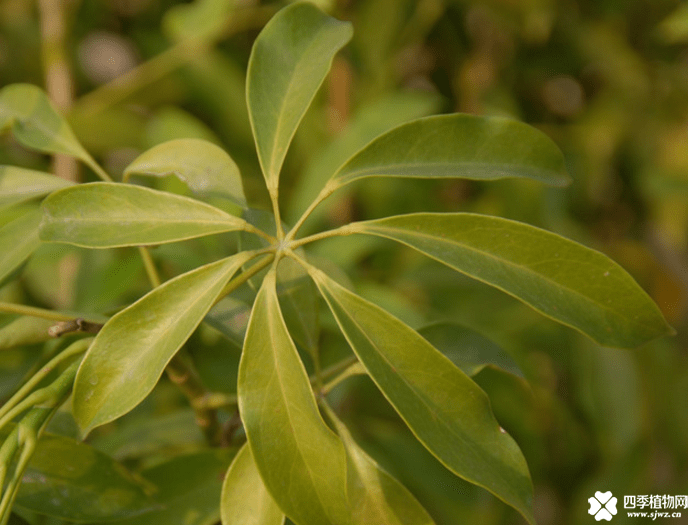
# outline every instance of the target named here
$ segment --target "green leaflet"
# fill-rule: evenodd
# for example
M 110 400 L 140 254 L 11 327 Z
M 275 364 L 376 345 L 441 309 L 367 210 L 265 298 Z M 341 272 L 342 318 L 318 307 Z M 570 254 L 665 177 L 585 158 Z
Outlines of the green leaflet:
M 11 84 L 0 90 L 0 131 L 10 127 L 17 141 L 26 146 L 46 153 L 64 153 L 78 158 L 90 165 L 94 164 L 93 160 L 79 142 L 63 117 L 57 113 L 53 105 L 43 91 L 34 85 L 26 84 Z
M 122 519 L 159 508 L 158 502 L 153 498 L 155 487 L 128 472 L 123 465 L 88 445 L 65 437 L 48 434 L 44 434 L 39 441 L 35 452 L 24 474 L 16 502 L 17 506 L 37 512 L 69 521 L 88 522 Z
M 239 169 L 234 161 L 222 148 L 204 140 L 188 138 L 169 141 L 155 146 L 140 155 L 124 170 L 123 181 L 127 182 L 132 174 L 159 177 L 174 175 L 187 184 L 192 191 L 201 195 L 219 195 L 230 199 L 241 206 L 247 206 Z
M 276 272 L 273 266 L 266 276 L 255 300 L 245 339 L 238 377 L 238 398 L 241 415 L 254 459 L 266 487 L 283 512 L 298 525 L 345 525 L 350 522 L 346 496 L 346 458 L 344 448 L 338 437 L 329 429 L 320 416 L 306 372 L 288 332 L 280 310 L 276 289 Z
M 156 500 L 162 504 L 159 510 L 117 522 L 118 525 L 215 525 L 220 517 L 218 502 L 221 493 L 222 477 L 235 451 L 227 448 L 208 450 L 176 456 L 169 460 L 146 469 L 140 475 L 157 487 Z
M 399 126 L 375 139 L 346 162 L 336 173 L 330 183 L 335 188 L 365 177 L 397 177 L 440 178 L 451 177 L 482 180 L 491 180 L 509 177 L 525 177 L 560 186 L 570 181 L 565 169 L 563 155 L 554 142 L 541 132 L 521 122 L 497 117 L 481 117 L 464 114 L 450 114 L 425 117 Z
M 249 252 L 243 252 L 196 269 L 166 282 L 111 318 L 98 334 L 83 360 L 76 377 L 73 398 L 73 413 L 82 431 L 86 434 L 95 427 L 116 419 L 132 409 L 147 396 L 154 387 L 167 364 L 199 324 L 236 271 L 253 255 Z
M 434 521 L 406 487 L 385 471 L 355 442 L 345 425 L 339 420 L 332 411 L 327 412 L 345 446 L 347 453 L 347 468 L 349 505 L 352 510 L 352 523 L 359 525 L 434 525 Z
M 342 287 L 317 269 L 311 267 L 310 272 L 349 343 L 368 373 L 417 437 L 444 465 L 457 475 L 489 490 L 501 499 L 518 510 L 530 523 L 534 523 L 532 512 L 532 487 L 525 459 L 514 440 L 501 430 L 492 413 L 487 396 L 471 379 L 411 328 L 385 311 Z
M 600 344 L 627 348 L 635 347 L 655 338 L 672 332 L 655 303 L 619 265 L 600 253 L 557 235 L 529 225 L 506 219 L 466 213 L 443 214 L 419 213 L 356 223 L 347 226 L 347 231 L 371 234 L 397 240 L 459 271 L 509 293 L 549 317 L 584 333 Z
M 51 174 L 34 170 L 11 166 L 0 166 L 0 207 L 23 202 L 35 198 L 44 196 L 58 189 L 73 185 L 73 183 Z
M 31 210 L 3 226 L 0 230 L 0 284 L 17 269 L 41 244 L 38 234 L 39 225 L 41 220 L 42 214 L 40 210 Z
M 266 489 L 251 453 L 249 445 L 245 444 L 238 452 L 228 470 L 222 487 L 221 508 L 222 525 L 283 525 L 285 517 Z
M 310 3 L 296 3 L 279 11 L 263 29 L 254 43 L 248 66 L 246 93 L 250 119 L 259 159 L 270 192 L 276 191 L 280 172 L 288 147 L 299 124 L 330 68 L 333 57 L 352 37 L 352 29 L 349 23 L 339 21 L 324 14 Z
M 44 215 L 40 228 L 40 238 L 47 241 L 62 242 L 90 248 L 107 248 L 125 246 L 150 245 L 172 242 L 216 233 L 246 229 L 254 231 L 244 220 L 228 214 L 217 208 L 190 198 L 136 186 L 103 182 L 96 182 L 58 190 L 45 199 L 42 206 Z
M 55 325 L 55 321 L 45 319 L 37 317 L 26 316 L 22 316 L 13 320 L 0 328 L 0 350 L 3 350 L 19 346 L 28 345 L 48 341 L 51 337 L 48 330 L 51 326 Z

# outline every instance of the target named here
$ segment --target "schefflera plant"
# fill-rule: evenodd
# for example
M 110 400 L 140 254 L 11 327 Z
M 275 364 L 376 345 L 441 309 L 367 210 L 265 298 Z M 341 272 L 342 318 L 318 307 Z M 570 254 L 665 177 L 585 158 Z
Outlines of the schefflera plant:
M 4 264 L 5 275 L 13 271 L 41 240 L 92 248 L 139 247 L 155 287 L 151 292 L 107 320 L 94 339 L 82 339 L 70 355 L 83 355 L 64 377 L 73 378 L 73 414 L 84 434 L 131 411 L 151 392 L 166 367 L 216 303 L 250 279 L 260 279 L 243 342 L 237 389 L 238 405 L 247 440 L 230 465 L 223 484 L 221 514 L 223 524 L 283 524 L 286 516 L 297 525 L 430 524 L 434 521 L 410 492 L 360 448 L 318 387 L 322 382 L 316 342 L 308 347 L 317 375 L 310 380 L 294 341 L 316 332 L 317 315 L 308 315 L 279 297 L 278 286 L 283 270 L 311 279 L 310 291 L 321 296 L 357 359 L 341 375 L 362 371 L 370 377 L 420 442 L 451 472 L 490 491 L 533 523 L 532 486 L 526 462 L 516 443 L 497 423 L 486 395 L 470 377 L 406 323 L 342 285 L 307 259 L 307 245 L 332 236 L 369 235 L 395 240 L 466 275 L 503 290 L 548 317 L 580 331 L 602 345 L 632 348 L 671 331 L 655 304 L 621 267 L 600 253 L 549 232 L 516 221 L 470 213 L 417 213 L 351 223 L 302 238 L 298 234 L 305 220 L 322 201 L 343 186 L 368 177 L 499 179 L 506 177 L 526 178 L 557 186 L 568 183 L 563 156 L 554 143 L 539 131 L 515 120 L 454 114 L 434 116 L 408 122 L 374 139 L 338 168 L 292 228 L 283 224 L 279 205 L 280 173 L 291 139 L 329 70 L 334 56 L 353 36 L 350 24 L 333 19 L 307 3 L 294 3 L 276 14 L 256 39 L 249 62 L 246 95 L 258 157 L 272 205 L 274 232 L 199 200 L 129 184 L 130 175 L 157 176 L 176 174 L 198 195 L 221 194 L 246 207 L 238 167 L 221 148 L 199 140 L 179 140 L 153 147 L 127 167 L 120 183 L 112 181 L 82 148 L 53 110 L 41 102 L 24 111 L 17 90 L 40 96 L 27 86 L 9 86 L 0 95 L 4 127 L 12 126 L 18 140 L 33 148 L 76 155 L 98 172 L 105 182 L 69 185 L 32 172 L 11 170 L 4 192 L 20 199 L 46 195 L 41 211 L 19 220 L 33 243 Z M 230 231 L 240 231 L 255 237 L 252 247 L 160 283 L 146 247 Z

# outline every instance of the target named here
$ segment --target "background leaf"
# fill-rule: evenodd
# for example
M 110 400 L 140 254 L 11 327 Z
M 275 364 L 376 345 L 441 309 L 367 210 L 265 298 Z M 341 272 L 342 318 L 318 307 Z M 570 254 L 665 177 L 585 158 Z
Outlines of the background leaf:
M 65 437 L 45 433 L 39 441 L 36 450 L 22 479 L 22 483 L 16 502 L 19 507 L 70 521 L 86 522 L 119 519 L 152 511 L 160 506 L 154 497 L 155 486 L 131 474 L 119 463 L 88 445 Z
M 496 287 L 516 297 L 545 315 L 580 331 L 604 346 L 635 347 L 655 338 L 672 332 L 656 305 L 624 269 L 603 254 L 552 233 L 518 222 L 500 218 L 465 213 L 447 214 L 419 213 L 351 224 L 352 230 L 397 240 L 459 271 Z
M 0 89 L 0 130 L 10 127 L 15 137 L 21 144 L 39 151 L 50 153 L 62 153 L 74 156 L 91 165 L 94 161 L 79 142 L 62 116 L 58 114 L 52 103 L 41 89 L 31 84 L 13 84 Z
M 168 281 L 110 319 L 98 334 L 83 360 L 76 377 L 73 396 L 73 413 L 83 432 L 87 433 L 93 428 L 113 420 L 128 412 L 149 394 L 159 379 L 166 365 L 199 324 L 232 276 L 252 256 L 247 253 L 241 253 L 204 266 Z
M 532 511 L 532 486 L 525 459 L 514 440 L 501 430 L 492 413 L 487 396 L 471 379 L 412 329 L 380 308 L 347 290 L 316 269 L 312 269 L 311 273 L 349 343 L 371 377 L 417 437 L 446 467 L 459 476 L 489 490 L 501 499 L 518 510 L 530 523 L 535 523 Z
M 201 195 L 219 195 L 230 199 L 241 206 L 246 206 L 239 169 L 233 160 L 222 148 L 204 140 L 189 138 L 183 138 L 170 141 L 157 145 L 140 155 L 125 169 L 123 179 L 126 183 L 132 174 L 159 177 L 174 175 L 187 184 L 192 191 Z
M 330 68 L 333 57 L 352 37 L 351 25 L 331 18 L 309 3 L 297 3 L 280 10 L 263 29 L 254 44 L 249 62 L 246 91 L 250 118 L 260 162 L 268 187 L 271 191 L 277 187 L 280 171 L 289 145 L 298 125 Z
M 222 232 L 240 230 L 247 227 L 245 221 L 207 204 L 185 197 L 141 187 L 114 183 L 90 183 L 60 190 L 49 196 L 43 203 L 44 216 L 40 228 L 41 240 L 61 242 L 92 248 L 106 248 L 124 246 L 151 245 L 177 241 Z
M 42 216 L 41 210 L 31 210 L 3 226 L 0 230 L 0 284 L 9 276 L 39 247 L 41 243 L 39 239 L 39 226 Z
M 44 196 L 58 189 L 73 185 L 73 183 L 49 173 L 12 166 L 0 166 L 0 207 L 26 201 L 38 197 Z
M 341 441 L 327 426 L 320 416 L 308 378 L 282 317 L 276 292 L 276 274 L 274 267 L 266 276 L 256 298 L 247 331 L 239 369 L 238 392 L 240 412 L 254 459 L 269 492 L 285 514 L 298 525 L 343 524 L 349 523 L 349 511 L 346 500 L 346 457 Z
M 560 186 L 568 183 L 570 179 L 566 172 L 562 153 L 550 138 L 529 125 L 514 120 L 498 117 L 481 117 L 463 114 L 450 114 L 422 118 L 399 126 L 375 139 L 350 159 L 337 171 L 332 182 L 340 186 L 359 179 L 373 176 L 435 178 L 459 177 L 468 179 L 489 180 L 511 177 L 525 177 Z
M 219 501 L 222 487 L 222 477 L 234 453 L 232 449 L 219 449 L 221 450 L 203 451 L 179 456 L 146 469 L 141 473 L 142 477 L 158 488 L 156 499 L 162 508 L 153 512 L 116 522 L 120 525 L 212 525 L 218 522 L 220 515 Z
M 222 489 L 221 504 L 222 525 L 283 525 L 285 517 L 265 487 L 250 450 L 249 444 L 245 444 L 236 455 L 226 474 Z

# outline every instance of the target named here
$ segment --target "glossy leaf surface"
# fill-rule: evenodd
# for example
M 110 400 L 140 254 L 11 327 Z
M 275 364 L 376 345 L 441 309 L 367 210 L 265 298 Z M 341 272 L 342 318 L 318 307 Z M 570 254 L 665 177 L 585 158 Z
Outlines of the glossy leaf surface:
M 52 103 L 41 89 L 31 84 L 11 84 L 0 90 L 0 131 L 9 127 L 18 141 L 22 144 L 30 148 L 49 153 L 62 153 L 74 156 L 88 163 L 92 162 L 91 157 L 81 145 L 63 117 L 57 113 Z
M 48 434 L 44 434 L 38 443 L 37 448 L 22 479 L 22 483 L 16 502 L 18 506 L 40 513 L 70 521 L 91 522 L 119 519 L 148 512 L 160 506 L 154 498 L 155 487 L 130 473 L 119 463 L 88 445 L 65 437 Z
M 309 3 L 297 3 L 280 10 L 265 27 L 255 41 L 249 62 L 246 91 L 250 118 L 259 158 L 268 187 L 272 190 L 276 188 L 280 172 L 288 147 L 299 124 L 330 68 L 333 57 L 352 37 L 351 25 L 331 18 Z
M 491 180 L 509 177 L 524 177 L 555 185 L 566 185 L 570 180 L 565 170 L 563 155 L 554 142 L 541 132 L 521 122 L 497 117 L 481 117 L 463 114 L 450 114 L 422 118 L 402 125 L 376 138 L 344 164 L 338 171 L 331 182 L 341 185 L 366 177 L 460 178 L 482 180 Z
M 352 509 L 352 523 L 359 525 L 373 524 L 380 525 L 434 525 L 434 521 L 407 488 L 385 471 L 358 445 L 342 422 L 333 418 L 334 425 L 346 449 L 347 455 L 348 496 L 350 508 Z
M 174 175 L 187 184 L 192 191 L 201 195 L 219 195 L 230 199 L 241 206 L 246 206 L 246 202 L 239 170 L 233 159 L 220 147 L 204 140 L 188 138 L 172 140 L 153 147 L 136 158 L 124 171 L 124 183 L 134 174 L 157 177 Z
M 251 256 L 247 253 L 242 253 L 201 267 L 166 282 L 111 318 L 98 334 L 82 362 L 76 377 L 73 398 L 73 411 L 80 428 L 85 433 L 128 412 L 148 395 L 159 379 L 166 365 L 199 324 L 231 277 Z
M 447 214 L 420 213 L 352 224 L 352 231 L 377 235 L 399 241 L 459 271 L 509 293 L 549 317 L 584 333 L 600 344 L 621 347 L 635 347 L 672 331 L 655 304 L 624 269 L 603 254 L 552 233 L 518 222 L 500 218 L 465 213 Z
M 222 477 L 234 453 L 230 448 L 181 455 L 142 471 L 142 477 L 157 487 L 156 501 L 160 502 L 161 509 L 156 511 L 117 522 L 120 525 L 215 525 L 220 517 L 219 501 L 221 492 Z
M 346 499 L 346 458 L 342 442 L 327 426 L 320 416 L 308 377 L 288 332 L 280 310 L 276 290 L 276 278 L 274 268 L 266 276 L 256 298 L 247 331 L 238 375 L 238 398 L 241 415 L 254 459 L 269 492 L 285 514 L 298 525 L 339 525 L 349 523 L 349 512 Z
M 0 230 L 0 283 L 9 276 L 39 247 L 41 243 L 39 239 L 39 225 L 41 220 L 42 214 L 40 210 L 33 210 L 24 214 L 3 226 Z
M 221 499 L 221 516 L 223 525 L 280 525 L 284 523 L 285 516 L 274 501 L 265 486 L 255 463 L 248 444 L 245 444 L 237 454 L 227 472 L 223 485 Z
M 35 198 L 44 196 L 58 189 L 73 185 L 74 183 L 48 173 L 29 169 L 12 166 L 0 166 L 0 207 L 25 201 Z
M 487 396 L 472 380 L 410 327 L 380 308 L 344 288 L 316 269 L 312 269 L 311 273 L 350 345 L 376 384 L 422 443 L 450 470 L 461 477 L 485 488 L 516 509 L 532 523 L 532 487 L 525 459 L 514 440 L 501 430 L 492 413 Z
M 92 248 L 102 248 L 162 244 L 217 233 L 244 229 L 246 224 L 242 219 L 228 214 L 217 208 L 193 199 L 137 186 L 113 183 L 90 183 L 64 189 L 51 194 L 43 203 L 44 216 L 40 229 L 41 240 L 61 242 Z

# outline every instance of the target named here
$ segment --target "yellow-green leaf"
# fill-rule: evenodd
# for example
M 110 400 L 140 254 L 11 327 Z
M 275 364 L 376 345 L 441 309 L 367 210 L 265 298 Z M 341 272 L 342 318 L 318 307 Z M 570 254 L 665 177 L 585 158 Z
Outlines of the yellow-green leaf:
M 52 103 L 41 89 L 31 84 L 11 84 L 0 90 L 0 131 L 10 127 L 17 141 L 26 146 L 46 153 L 64 153 L 78 158 L 91 165 L 93 160 L 76 138 L 66 121 L 55 109 Z
M 530 523 L 534 523 L 532 511 L 532 486 L 526 462 L 518 446 L 509 435 L 502 431 L 493 415 L 487 396 L 469 377 L 411 328 L 384 310 L 347 290 L 320 271 L 311 267 L 310 272 L 334 315 L 341 330 L 370 376 L 416 436 L 446 467 L 457 475 L 490 491 L 520 512 Z
M 238 377 L 238 397 L 241 416 L 254 459 L 266 487 L 283 512 L 298 525 L 345 525 L 349 523 L 349 511 L 346 499 L 346 458 L 344 448 L 340 440 L 327 426 L 320 416 L 307 374 L 288 332 L 280 310 L 276 289 L 276 272 L 273 267 L 267 274 L 255 300 L 245 339 Z
M 126 183 L 132 174 L 157 177 L 174 175 L 187 184 L 192 191 L 201 195 L 217 195 L 229 198 L 241 206 L 246 206 L 245 198 L 239 169 L 233 159 L 220 147 L 204 140 L 189 138 L 171 140 L 155 146 L 140 155 L 125 169 L 123 179 Z
M 22 202 L 35 198 L 44 196 L 54 191 L 74 184 L 74 183 L 48 173 L 12 166 L 0 166 L 0 206 L 5 206 Z
M 249 445 L 245 444 L 236 455 L 227 472 L 223 485 L 221 499 L 221 511 L 222 525 L 283 525 L 285 517 L 266 489 L 251 453 Z
M 268 187 L 272 190 L 276 189 L 282 164 L 295 131 L 329 70 L 334 56 L 352 37 L 352 25 L 327 16 L 310 3 L 297 3 L 280 10 L 264 28 L 254 43 L 248 67 L 246 92 L 250 119 L 260 162 Z
M 635 347 L 660 336 L 672 333 L 657 306 L 624 269 L 603 254 L 547 231 L 522 223 L 506 219 L 466 213 L 443 214 L 419 213 L 351 224 L 351 231 L 376 235 L 399 241 L 459 271 L 509 293 L 550 318 L 577 329 L 604 346 Z
M 41 244 L 38 235 L 38 230 L 42 215 L 41 210 L 32 210 L 24 214 L 3 226 L 0 230 L 0 284 L 17 269 Z
M 233 275 L 252 256 L 247 251 L 196 269 L 166 282 L 111 318 L 100 331 L 83 359 L 75 380 L 73 399 L 73 414 L 85 434 L 95 427 L 116 419 L 131 410 L 149 394 L 159 379 L 166 365 L 199 324 Z
M 40 229 L 40 238 L 45 241 L 62 242 L 92 248 L 105 248 L 125 246 L 150 245 L 172 242 L 217 233 L 250 228 L 243 219 L 231 215 L 215 207 L 191 198 L 131 185 L 101 182 L 80 185 L 53 192 L 42 204 L 44 214 Z

